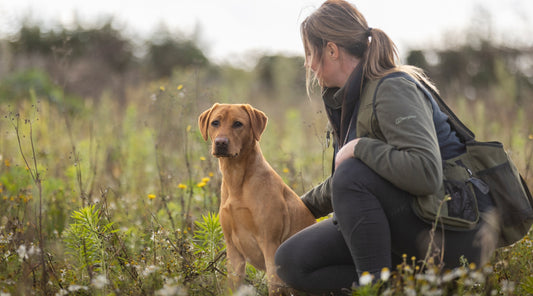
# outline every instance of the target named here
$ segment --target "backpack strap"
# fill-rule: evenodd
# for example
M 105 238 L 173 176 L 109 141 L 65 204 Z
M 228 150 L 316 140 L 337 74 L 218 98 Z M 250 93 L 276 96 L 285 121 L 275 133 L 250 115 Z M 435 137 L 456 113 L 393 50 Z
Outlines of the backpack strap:
M 392 73 L 382 78 L 377 85 L 374 92 L 372 104 L 373 115 L 377 120 L 376 105 L 377 90 L 383 81 L 390 78 L 402 77 L 416 84 L 417 87 L 425 94 L 427 98 L 436 102 L 438 106 L 443 113 L 448 116 L 448 121 L 452 129 L 454 130 L 463 143 L 474 141 L 475 139 L 475 135 L 455 114 L 451 109 L 444 101 L 437 92 L 423 81 L 418 81 L 408 74 L 400 71 Z M 372 124 L 372 130 L 375 131 L 375 128 Z

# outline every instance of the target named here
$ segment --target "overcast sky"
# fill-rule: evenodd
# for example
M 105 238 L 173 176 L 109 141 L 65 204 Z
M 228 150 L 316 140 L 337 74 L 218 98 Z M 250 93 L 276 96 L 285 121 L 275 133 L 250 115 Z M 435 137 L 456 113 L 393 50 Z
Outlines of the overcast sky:
M 254 51 L 266 53 L 283 53 L 304 55 L 299 34 L 299 25 L 304 18 L 321 5 L 323 0 L 134 0 L 126 1 L 102 0 L 0 0 L 0 33 L 5 35 L 16 32 L 21 19 L 27 16 L 47 27 L 60 23 L 64 26 L 72 25 L 77 20 L 82 23 L 91 24 L 113 15 L 116 25 L 129 37 L 142 39 L 147 37 L 163 24 L 172 32 L 179 32 L 190 37 L 196 32 L 203 50 L 211 60 L 237 62 Z M 533 45 L 533 1 L 528 0 L 362 0 L 353 0 L 352 2 L 362 11 L 371 27 L 381 28 L 394 40 L 402 52 L 414 47 L 429 46 L 439 46 L 443 41 L 464 40 L 468 28 L 477 27 L 487 32 L 486 24 L 490 22 L 493 37 L 511 42 Z

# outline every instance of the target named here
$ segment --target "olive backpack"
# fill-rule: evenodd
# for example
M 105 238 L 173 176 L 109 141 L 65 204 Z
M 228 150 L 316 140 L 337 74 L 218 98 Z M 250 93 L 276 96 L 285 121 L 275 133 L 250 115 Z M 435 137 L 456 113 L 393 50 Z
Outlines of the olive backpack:
M 419 217 L 431 223 L 439 223 L 446 228 L 458 230 L 475 228 L 480 218 L 480 212 L 478 208 L 479 199 L 483 196 L 490 196 L 498 214 L 500 223 L 499 247 L 509 245 L 523 238 L 529 231 L 533 222 L 533 199 L 525 181 L 518 171 L 514 163 L 505 150 L 502 143 L 495 141 L 485 142 L 477 141 L 473 132 L 464 125 L 436 92 L 422 81 L 416 80 L 404 72 L 395 72 L 381 79 L 376 86 L 376 90 L 384 80 L 394 77 L 402 77 L 415 83 L 428 99 L 433 101 L 448 117 L 448 121 L 466 147 L 466 152 L 451 159 L 443 160 L 443 184 L 439 192 L 429 196 L 418 197 L 413 200 L 413 209 Z M 373 91 L 373 116 L 376 112 L 375 105 L 377 91 Z

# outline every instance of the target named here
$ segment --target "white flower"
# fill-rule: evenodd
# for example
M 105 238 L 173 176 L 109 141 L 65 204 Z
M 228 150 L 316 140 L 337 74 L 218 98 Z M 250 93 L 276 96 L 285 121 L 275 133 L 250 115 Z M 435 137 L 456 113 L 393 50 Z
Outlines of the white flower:
M 360 278 L 359 277 L 359 282 L 360 286 L 364 286 L 372 283 L 373 276 L 368 272 L 363 272 Z
M 252 296 L 256 295 L 256 290 L 252 287 L 254 286 L 246 285 L 242 285 L 234 294 L 234 296 Z
M 38 248 L 32 243 L 28 252 L 28 253 L 30 256 L 35 254 L 39 254 L 40 253 L 40 249 Z
M 390 270 L 386 267 L 384 267 L 381 271 L 381 280 L 385 282 L 389 279 L 391 274 Z
M 87 292 L 88 288 L 87 287 L 78 285 L 71 285 L 68 287 L 68 291 L 71 292 L 75 292 L 79 290 L 86 290 Z
M 168 284 L 165 284 L 162 289 L 156 291 L 155 294 L 155 295 L 162 296 L 182 296 L 186 295 L 185 291 L 180 287 L 176 286 L 172 286 Z
M 17 248 L 17 252 L 19 256 L 19 261 L 21 261 L 21 263 L 24 259 L 28 259 L 28 254 L 26 250 L 26 246 L 24 245 L 20 245 L 18 249 Z
M 57 296 L 64 296 L 68 295 L 69 292 L 67 290 L 61 289 L 54 295 Z
M 149 266 L 147 266 L 142 272 L 143 277 L 146 277 L 155 272 L 159 269 L 157 266 L 151 265 Z
M 108 281 L 105 275 L 101 274 L 93 278 L 93 279 L 91 283 L 95 288 L 100 289 L 104 288 L 107 283 L 108 285 Z

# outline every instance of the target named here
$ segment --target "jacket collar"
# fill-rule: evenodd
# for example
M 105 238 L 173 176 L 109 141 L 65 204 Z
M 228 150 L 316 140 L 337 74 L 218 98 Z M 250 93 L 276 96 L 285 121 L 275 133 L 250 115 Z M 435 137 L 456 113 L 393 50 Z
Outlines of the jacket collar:
M 326 106 L 334 110 L 340 109 L 342 106 L 344 94 L 344 87 L 341 88 L 335 87 L 331 88 L 324 88 L 322 92 L 322 98 Z

